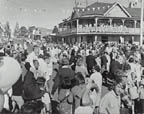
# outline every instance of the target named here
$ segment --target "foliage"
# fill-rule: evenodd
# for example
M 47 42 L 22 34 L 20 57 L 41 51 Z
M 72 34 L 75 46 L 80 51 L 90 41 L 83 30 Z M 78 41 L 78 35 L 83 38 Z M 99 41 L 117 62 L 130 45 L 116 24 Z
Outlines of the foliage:
M 5 26 L 4 29 L 5 27 L 5 32 L 4 32 L 6 37 L 9 38 L 11 37 L 11 31 L 9 22 L 7 21 Z
M 32 35 L 33 31 L 34 30 L 37 28 L 34 26 L 30 26 L 28 29 L 29 33 L 31 33 Z
M 27 37 L 28 35 L 28 31 L 26 27 L 25 26 L 21 26 L 20 31 L 20 35 L 18 36 L 23 37 Z
M 19 25 L 20 24 L 16 23 L 14 31 L 14 35 L 17 39 L 19 37 L 20 31 Z
M 58 29 L 57 26 L 54 26 L 54 28 L 52 32 L 52 33 L 56 33 L 57 34 L 58 33 Z

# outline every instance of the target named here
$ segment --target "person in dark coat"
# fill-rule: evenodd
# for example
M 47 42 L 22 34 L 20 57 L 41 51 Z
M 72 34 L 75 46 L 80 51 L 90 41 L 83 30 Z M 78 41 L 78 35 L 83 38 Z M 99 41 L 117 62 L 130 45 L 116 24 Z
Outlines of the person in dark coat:
M 144 53 L 141 53 L 141 62 L 140 63 L 143 68 L 144 66 Z
M 107 68 L 107 65 L 108 61 L 106 56 L 107 52 L 104 52 L 104 53 L 101 58 L 101 68 L 105 69 L 104 70 L 104 72 Z
M 54 84 L 52 90 L 51 94 L 54 95 L 54 94 L 58 88 L 58 92 L 59 108 L 59 113 L 62 114 L 70 114 L 71 112 L 71 105 L 67 103 L 67 99 L 69 95 L 69 92 L 72 87 L 72 80 L 73 80 L 75 75 L 73 70 L 71 69 L 69 65 L 69 61 L 68 58 L 64 58 L 63 60 L 62 58 L 62 69 L 61 67 L 57 73 Z
M 24 103 L 23 98 L 22 100 L 23 87 L 22 74 L 19 79 L 17 81 L 12 87 L 12 96 L 13 100 L 15 100 L 17 104 L 19 109 L 21 108 L 21 107 Z
M 119 59 L 118 55 L 115 60 L 114 58 L 111 62 L 110 69 L 111 77 L 112 75 L 111 79 L 115 79 L 116 78 L 114 74 L 115 72 L 116 71 L 120 69 L 122 70 L 123 65 L 118 61 L 118 57 Z
M 86 58 L 87 69 L 90 76 L 90 74 L 92 74 L 93 67 L 94 67 L 96 63 L 95 58 L 92 53 L 92 51 L 89 51 L 89 54 Z
M 30 63 L 26 63 L 25 65 L 27 72 L 24 78 L 23 88 L 24 90 L 23 97 L 25 101 L 34 100 L 41 98 L 44 94 L 45 92 L 41 90 L 38 84 L 37 83 L 35 77 L 34 79 L 34 75 L 30 70 L 30 66 L 31 68 Z
M 69 64 L 73 66 L 71 66 L 72 70 L 76 71 L 75 70 L 77 59 L 75 55 L 75 53 L 76 53 L 74 49 L 73 49 L 71 53 L 71 58 L 70 56 Z

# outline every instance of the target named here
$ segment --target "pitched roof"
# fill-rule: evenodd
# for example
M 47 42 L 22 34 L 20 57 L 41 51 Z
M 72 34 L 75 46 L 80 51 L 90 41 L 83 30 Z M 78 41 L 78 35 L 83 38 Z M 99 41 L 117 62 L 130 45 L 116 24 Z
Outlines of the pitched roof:
M 135 18 L 139 18 L 140 20 L 141 14 L 141 9 L 139 8 L 125 8 L 130 14 L 131 16 Z
M 72 15 L 72 18 L 75 18 L 87 15 L 102 15 L 109 9 L 114 5 L 111 3 L 104 3 L 96 2 L 92 4 L 85 8 L 79 8 L 81 7 L 77 8 L 74 8 L 74 11 Z
M 105 3 L 95 2 L 95 3 L 91 5 L 86 8 L 87 10 L 86 14 L 91 14 L 102 15 L 108 11 L 114 4 L 115 3 L 111 4 L 113 3 Z M 88 7 L 90 9 L 88 12 Z M 94 8 L 95 8 L 95 9 L 94 10 Z
M 116 3 L 112 5 L 112 7 L 108 9 L 106 13 L 105 12 L 104 16 L 111 11 L 114 7 L 118 5 L 128 17 L 131 17 L 130 13 L 123 7 L 125 6 L 123 6 L 118 2 L 116 2 Z
M 106 3 L 96 2 L 92 4 L 87 7 L 83 8 L 78 7 L 73 9 L 75 10 L 72 12 L 71 19 L 73 19 L 81 17 L 86 17 L 94 15 L 92 16 L 99 16 L 97 15 L 103 16 L 113 8 L 117 5 L 119 5 L 119 6 L 128 16 L 129 17 L 137 18 L 140 19 L 140 12 L 141 14 L 140 8 L 127 8 L 123 6 L 119 3 L 118 2 L 114 3 Z

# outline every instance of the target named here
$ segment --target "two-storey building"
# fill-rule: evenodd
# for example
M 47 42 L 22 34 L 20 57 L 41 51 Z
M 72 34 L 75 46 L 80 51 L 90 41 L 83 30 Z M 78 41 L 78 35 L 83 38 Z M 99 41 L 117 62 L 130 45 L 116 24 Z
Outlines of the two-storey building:
M 118 2 L 111 4 L 113 3 L 104 3 L 96 2 L 84 8 L 78 7 L 74 8 L 74 9 L 69 19 L 67 19 L 63 20 L 63 22 L 59 24 L 59 31 L 57 35 L 59 39 L 63 39 L 65 42 L 70 43 L 80 42 L 84 41 L 89 42 L 99 41 L 104 42 L 132 42 L 139 43 L 140 41 L 140 19 L 141 9 L 139 8 L 127 8 L 123 6 L 119 3 Z

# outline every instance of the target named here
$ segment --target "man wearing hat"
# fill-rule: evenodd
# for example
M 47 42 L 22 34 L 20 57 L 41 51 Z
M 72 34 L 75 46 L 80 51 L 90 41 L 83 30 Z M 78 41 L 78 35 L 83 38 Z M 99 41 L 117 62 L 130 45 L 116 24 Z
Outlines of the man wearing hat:
M 74 78 L 75 74 L 74 76 L 74 72 L 69 66 L 69 59 L 67 58 L 63 58 L 62 61 L 62 68 L 60 68 L 56 76 L 53 88 L 52 89 L 52 95 L 54 94 L 57 89 L 58 89 L 58 93 L 59 107 L 60 114 L 70 114 L 71 110 L 71 105 L 67 103 L 67 99 L 69 95 L 70 88 L 72 87 L 72 83 L 71 82 Z
M 38 45 L 34 45 L 33 48 L 33 52 L 30 53 L 27 57 L 26 61 L 30 63 L 30 65 L 34 68 L 33 60 L 38 60 L 38 56 L 40 55 L 40 50 Z
M 95 57 L 93 55 L 92 51 L 89 51 L 89 54 L 86 58 L 87 69 L 89 74 L 92 74 L 92 70 L 94 65 L 96 64 Z

